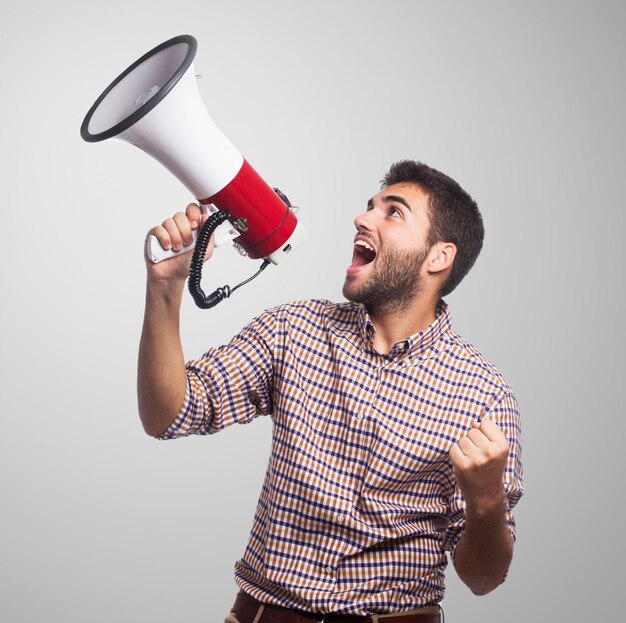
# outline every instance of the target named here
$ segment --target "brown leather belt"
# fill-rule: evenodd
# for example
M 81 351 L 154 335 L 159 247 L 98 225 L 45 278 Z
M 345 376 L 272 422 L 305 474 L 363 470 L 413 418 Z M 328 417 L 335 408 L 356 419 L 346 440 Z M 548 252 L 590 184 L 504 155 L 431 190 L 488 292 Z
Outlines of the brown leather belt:
M 262 603 L 244 592 L 240 591 L 231 610 L 234 614 L 239 623 L 441 623 L 440 606 L 428 607 L 399 613 L 370 616 L 313 613 Z

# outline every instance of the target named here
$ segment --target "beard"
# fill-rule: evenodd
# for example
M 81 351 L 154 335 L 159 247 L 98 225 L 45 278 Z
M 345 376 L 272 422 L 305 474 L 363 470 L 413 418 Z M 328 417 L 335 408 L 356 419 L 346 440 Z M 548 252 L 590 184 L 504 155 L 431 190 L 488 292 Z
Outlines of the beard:
M 360 286 L 351 284 L 347 277 L 343 287 L 343 294 L 349 301 L 364 304 L 369 312 L 401 313 L 407 309 L 421 289 L 420 271 L 430 249 L 425 247 L 416 251 L 406 252 L 390 250 L 381 252 L 375 259 L 372 273 L 368 280 Z

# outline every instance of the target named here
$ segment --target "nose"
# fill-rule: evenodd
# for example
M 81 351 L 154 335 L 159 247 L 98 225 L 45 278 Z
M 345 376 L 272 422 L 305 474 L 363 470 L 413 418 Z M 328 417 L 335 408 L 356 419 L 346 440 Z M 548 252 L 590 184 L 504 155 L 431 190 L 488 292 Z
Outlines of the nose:
M 357 230 L 360 231 L 366 230 L 371 231 L 373 228 L 373 210 L 368 210 L 357 216 L 354 220 L 354 224 Z

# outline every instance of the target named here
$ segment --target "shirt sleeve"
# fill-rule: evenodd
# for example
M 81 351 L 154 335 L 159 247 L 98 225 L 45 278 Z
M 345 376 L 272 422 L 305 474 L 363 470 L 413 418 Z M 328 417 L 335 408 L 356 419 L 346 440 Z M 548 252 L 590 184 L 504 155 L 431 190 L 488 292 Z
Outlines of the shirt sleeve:
M 186 396 L 180 411 L 170 426 L 159 438 L 170 439 L 196 434 L 203 435 L 215 433 L 234 423 L 246 424 L 260 415 L 271 414 L 273 406 L 273 359 L 275 332 L 275 315 L 270 309 L 254 320 L 226 345 L 211 349 L 199 359 L 190 361 L 186 364 L 187 376 Z
M 516 534 L 515 520 L 512 511 L 524 492 L 523 473 L 521 458 L 521 444 L 520 437 L 521 433 L 519 409 L 517 401 L 513 394 L 508 393 L 494 404 L 485 409 L 481 419 L 491 419 L 499 426 L 506 436 L 509 443 L 509 450 L 503 476 L 506 510 L 506 524 L 514 541 Z M 466 505 L 457 482 L 450 500 L 450 509 L 449 522 L 444 539 L 444 549 L 449 551 L 453 559 L 457 545 L 463 533 L 466 522 Z

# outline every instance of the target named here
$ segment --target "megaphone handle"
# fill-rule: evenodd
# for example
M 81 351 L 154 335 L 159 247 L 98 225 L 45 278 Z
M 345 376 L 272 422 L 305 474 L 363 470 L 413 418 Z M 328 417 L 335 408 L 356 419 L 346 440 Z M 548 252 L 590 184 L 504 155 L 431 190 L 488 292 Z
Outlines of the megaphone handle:
M 150 235 L 146 242 L 146 255 L 151 262 L 156 263 L 189 251 L 195 247 L 197 240 L 199 230 L 192 230 L 193 240 L 191 244 L 178 251 L 163 249 L 156 236 Z M 219 247 L 231 241 L 240 235 L 228 221 L 219 225 L 214 233 L 214 241 L 215 247 Z
M 153 264 L 176 256 L 189 251 L 195 247 L 198 235 L 198 230 L 192 231 L 193 239 L 192 243 L 178 251 L 174 251 L 173 249 L 166 250 L 163 248 L 155 235 L 148 236 L 146 243 L 146 256 Z

